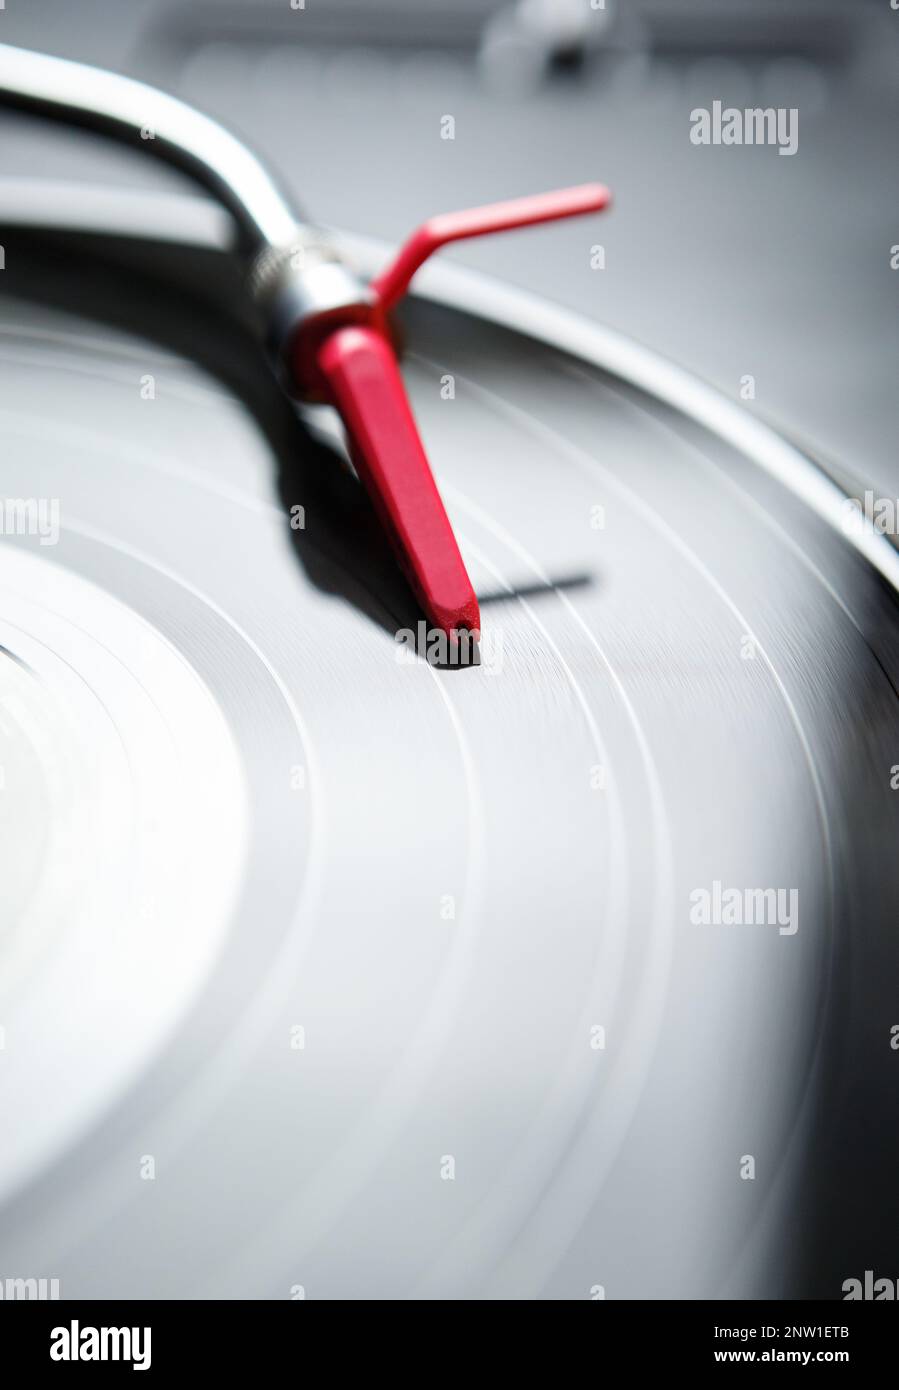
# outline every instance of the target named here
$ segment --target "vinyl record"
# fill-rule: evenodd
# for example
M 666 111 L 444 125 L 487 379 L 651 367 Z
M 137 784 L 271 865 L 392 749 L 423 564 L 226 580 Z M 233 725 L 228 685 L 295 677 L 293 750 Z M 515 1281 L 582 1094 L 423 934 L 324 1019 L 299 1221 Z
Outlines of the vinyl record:
M 427 271 L 401 313 L 404 378 L 482 609 L 480 654 L 463 665 L 432 641 L 327 416 L 282 402 L 243 326 L 214 312 L 204 286 L 231 273 L 217 218 L 201 203 L 118 197 L 68 190 L 65 236 L 25 205 L 9 238 L 0 315 L 0 371 L 2 864 L 0 1114 L 0 1238 L 6 1268 L 58 1277 L 68 1297 L 592 1297 L 789 1297 L 831 1280 L 815 1212 L 847 1174 L 881 1182 L 877 1145 L 858 1158 L 878 1117 L 861 1115 L 852 1155 L 832 1142 L 823 1066 L 845 1044 L 847 1065 L 881 1075 L 895 948 L 883 943 L 892 889 L 869 875 L 898 819 L 889 781 L 897 734 L 896 555 L 884 537 L 849 527 L 842 492 L 817 463 L 744 410 L 627 340 L 485 279 L 443 267 Z M 834 1269 L 882 1241 L 856 1187 L 827 1233 Z M 154 221 L 196 233 L 146 258 Z M 378 246 L 352 245 L 366 273 L 384 260 Z

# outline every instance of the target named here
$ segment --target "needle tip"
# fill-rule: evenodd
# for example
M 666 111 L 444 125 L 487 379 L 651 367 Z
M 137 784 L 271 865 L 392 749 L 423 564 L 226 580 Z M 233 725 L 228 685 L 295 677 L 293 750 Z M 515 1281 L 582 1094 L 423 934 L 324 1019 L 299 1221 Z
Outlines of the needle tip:
M 480 615 L 477 599 L 473 592 L 461 602 L 450 605 L 435 602 L 433 598 L 425 602 L 425 610 L 432 625 L 452 637 L 457 633 L 471 633 L 478 637 L 480 633 Z

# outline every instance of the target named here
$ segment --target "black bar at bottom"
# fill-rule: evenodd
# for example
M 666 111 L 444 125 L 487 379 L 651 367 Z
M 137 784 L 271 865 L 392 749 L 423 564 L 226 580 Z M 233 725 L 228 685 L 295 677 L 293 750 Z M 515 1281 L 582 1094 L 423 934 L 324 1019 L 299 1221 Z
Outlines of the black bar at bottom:
M 365 1332 L 366 1305 L 359 1303 L 236 1301 L 218 1302 L 68 1301 L 0 1302 L 0 1339 L 5 1367 L 13 1356 L 20 1375 L 42 1370 L 65 1377 L 85 1371 L 96 1376 L 112 1370 L 164 1374 L 195 1369 L 228 1377 L 258 1371 L 261 1362 L 302 1371 L 315 1349 L 327 1354 L 330 1368 L 344 1372 L 354 1350 L 369 1374 L 382 1362 L 402 1363 L 414 1345 L 417 1369 L 427 1375 L 425 1346 L 432 1345 L 433 1371 L 447 1373 L 455 1359 L 461 1373 L 498 1358 L 511 1360 L 548 1336 L 560 1351 L 558 1313 L 541 1330 L 542 1314 L 528 1313 L 527 1328 L 515 1331 L 515 1304 L 473 1303 L 440 1313 L 441 1326 L 429 1337 L 424 1306 L 417 1307 L 414 1334 L 407 1321 L 392 1329 L 390 1307 L 378 1303 L 378 1330 Z M 635 1371 L 710 1371 L 740 1365 L 749 1371 L 780 1365 L 801 1368 L 829 1365 L 856 1373 L 889 1364 L 898 1329 L 895 1302 L 718 1303 L 606 1301 L 569 1315 L 571 1333 L 588 1332 L 598 1370 L 626 1364 Z M 467 1317 L 481 1317 L 487 1309 L 491 1315 L 477 1354 L 466 1334 Z

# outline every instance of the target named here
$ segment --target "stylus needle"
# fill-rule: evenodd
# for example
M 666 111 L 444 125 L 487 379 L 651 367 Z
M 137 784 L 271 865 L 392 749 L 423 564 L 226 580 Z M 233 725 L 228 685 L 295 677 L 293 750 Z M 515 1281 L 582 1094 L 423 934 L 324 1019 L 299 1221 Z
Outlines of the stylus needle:
M 446 632 L 480 629 L 479 605 L 420 439 L 391 342 L 385 328 L 385 312 L 400 300 L 416 271 L 433 252 L 452 241 L 602 210 L 611 198 L 603 185 L 588 185 L 435 217 L 416 230 L 386 269 L 370 284 L 374 302 L 369 320 L 328 326 L 315 343 L 314 370 L 317 384 L 341 414 L 357 471 L 393 544 L 400 563 L 431 624 Z M 309 346 L 305 344 L 303 361 L 309 377 Z
M 349 326 L 332 331 L 320 348 L 318 362 L 347 430 L 353 460 L 383 525 L 391 539 L 401 565 L 430 623 L 445 632 L 464 629 L 480 631 L 478 603 L 426 456 L 406 394 L 394 352 L 386 336 L 370 326 Z

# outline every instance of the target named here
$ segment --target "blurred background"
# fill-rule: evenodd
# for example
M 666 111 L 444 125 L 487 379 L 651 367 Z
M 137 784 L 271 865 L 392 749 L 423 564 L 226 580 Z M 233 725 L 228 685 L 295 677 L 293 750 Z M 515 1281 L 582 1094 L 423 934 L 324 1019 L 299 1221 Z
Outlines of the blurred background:
M 395 242 L 431 213 L 595 178 L 612 185 L 617 204 L 601 223 L 561 224 L 532 236 L 487 239 L 452 249 L 451 256 L 625 331 L 739 398 L 741 377 L 756 379 L 752 408 L 887 495 L 899 495 L 897 363 L 899 272 L 890 268 L 891 247 L 899 242 L 897 115 L 899 108 L 899 13 L 883 0 L 485 0 L 128 0 L 8 0 L 0 16 L 2 40 L 108 66 L 160 84 L 227 122 L 265 154 L 314 220 Z M 176 177 L 81 134 L 68 137 L 22 118 L 3 116 L 0 175 L 21 177 L 80 176 L 98 182 L 167 183 Z M 691 110 L 717 100 L 728 106 L 795 106 L 799 112 L 799 152 L 784 158 L 772 147 L 695 146 L 689 139 Z M 603 246 L 605 269 L 591 267 L 591 247 Z M 454 139 L 440 136 L 447 114 L 455 120 Z

